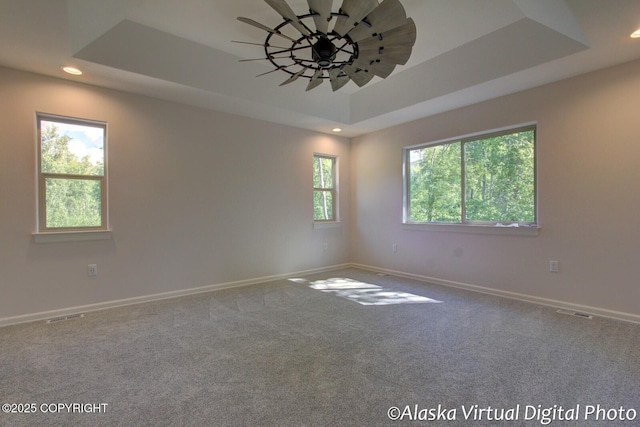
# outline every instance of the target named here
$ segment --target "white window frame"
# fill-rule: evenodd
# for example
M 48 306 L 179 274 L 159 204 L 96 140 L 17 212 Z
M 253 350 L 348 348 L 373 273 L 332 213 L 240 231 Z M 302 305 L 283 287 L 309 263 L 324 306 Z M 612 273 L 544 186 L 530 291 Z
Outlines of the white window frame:
M 101 240 L 110 239 L 108 215 L 108 187 L 107 122 L 63 116 L 45 113 L 36 113 L 37 143 L 37 213 L 38 223 L 37 228 L 38 232 L 34 234 L 35 242 Z M 103 176 L 89 175 L 77 175 L 42 172 L 42 140 L 41 129 L 42 121 L 46 121 L 102 128 L 104 133 L 103 144 Z M 46 178 L 100 181 L 101 191 L 101 224 L 97 226 L 57 227 L 48 227 L 46 223 Z M 54 237 L 44 237 L 48 235 L 54 235 Z
M 314 184 L 313 192 L 312 205 L 315 211 L 315 195 L 317 191 L 327 192 L 331 193 L 333 202 L 332 205 L 332 219 L 315 219 L 315 212 L 314 214 L 314 224 L 330 224 L 339 222 L 339 204 L 338 197 L 339 193 L 338 189 L 339 169 L 339 160 L 338 156 L 319 153 L 314 153 L 313 158 L 313 168 L 315 168 L 316 158 L 328 159 L 332 160 L 332 170 L 333 178 L 332 176 L 333 187 L 315 187 Z
M 465 135 L 457 137 L 410 146 L 403 148 L 403 229 L 427 231 L 433 230 L 440 231 L 466 231 L 471 228 L 475 232 L 497 234 L 492 230 L 486 230 L 489 228 L 498 230 L 498 234 L 513 234 L 536 235 L 539 228 L 537 170 L 537 148 L 538 144 L 537 137 L 537 122 L 531 122 L 518 125 Z M 502 222 L 470 221 L 466 220 L 465 204 L 466 192 L 464 174 L 465 168 L 464 155 L 464 143 L 502 135 L 506 135 L 524 131 L 533 131 L 534 137 L 534 221 L 530 222 Z M 420 222 L 412 221 L 410 215 L 411 209 L 410 202 L 411 198 L 410 191 L 410 161 L 411 151 L 424 148 L 455 143 L 461 143 L 460 171 L 461 175 L 461 222 Z

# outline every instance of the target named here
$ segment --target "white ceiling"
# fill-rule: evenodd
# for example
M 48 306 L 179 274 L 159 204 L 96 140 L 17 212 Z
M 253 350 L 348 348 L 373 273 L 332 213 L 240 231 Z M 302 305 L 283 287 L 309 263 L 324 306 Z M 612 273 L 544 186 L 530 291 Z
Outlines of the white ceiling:
M 237 16 L 248 17 L 273 28 L 283 19 L 262 0 L 0 0 L 0 65 L 117 89 L 327 133 L 336 126 L 344 128 L 344 136 L 351 137 L 440 112 L 602 68 L 640 58 L 640 39 L 630 39 L 629 34 L 640 27 L 640 0 L 401 0 L 409 16 L 415 21 L 418 34 L 411 59 L 384 81 L 377 77 L 361 89 L 352 82 L 336 93 L 327 82 L 311 92 L 305 92 L 308 80 L 302 79 L 283 87 L 278 86 L 290 76 L 282 72 L 254 77 L 271 69 L 267 61 L 241 62 L 237 60 L 264 56 L 262 47 L 233 43 L 232 40 L 262 43 L 267 33 L 238 21 Z M 79 66 L 86 73 L 80 77 L 67 76 L 59 68 L 69 64 Z M 306 0 L 287 0 L 297 14 L 309 13 Z M 333 0 L 333 10 L 337 11 L 343 0 Z

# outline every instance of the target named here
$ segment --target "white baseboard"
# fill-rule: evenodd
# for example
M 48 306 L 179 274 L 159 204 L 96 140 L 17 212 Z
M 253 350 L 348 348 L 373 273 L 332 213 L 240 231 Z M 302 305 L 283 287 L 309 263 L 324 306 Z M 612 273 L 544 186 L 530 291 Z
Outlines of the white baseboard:
M 636 323 L 640 323 L 640 315 L 615 311 L 523 294 L 441 279 L 415 274 L 354 263 L 348 263 L 319 268 L 250 279 L 162 293 L 81 306 L 5 318 L 0 318 L 0 327 L 67 316 L 125 306 L 168 299 L 220 290 L 252 285 L 291 277 L 324 272 L 351 267 L 403 277 L 444 286 L 467 290 L 512 299 L 589 314 L 596 316 Z
M 211 285 L 206 286 L 142 296 L 93 304 L 62 309 L 4 318 L 0 318 L 0 327 L 67 316 L 125 306 L 144 303 L 220 290 L 252 285 L 301 275 L 318 273 L 351 267 L 351 264 L 342 264 L 325 267 L 257 278 Z
M 408 278 L 444 286 L 457 288 L 496 296 L 528 302 L 551 307 L 570 310 L 595 316 L 636 323 L 640 323 L 640 315 L 615 311 L 594 307 L 581 305 L 568 302 L 539 297 L 507 291 L 447 280 L 441 279 L 415 274 L 392 270 L 354 263 L 352 262 L 351 267 Z

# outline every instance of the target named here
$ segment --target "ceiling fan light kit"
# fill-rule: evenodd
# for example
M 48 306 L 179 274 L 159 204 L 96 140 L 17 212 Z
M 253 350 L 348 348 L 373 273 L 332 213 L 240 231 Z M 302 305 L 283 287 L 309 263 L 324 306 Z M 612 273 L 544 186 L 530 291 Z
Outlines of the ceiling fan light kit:
M 334 0 L 308 0 L 309 14 L 297 15 L 284 0 L 263 0 L 285 20 L 272 28 L 248 18 L 238 17 L 239 21 L 260 29 L 268 33 L 263 44 L 265 57 L 247 61 L 269 61 L 276 69 L 261 75 L 281 70 L 290 76 L 280 86 L 291 83 L 301 78 L 310 79 L 306 91 L 316 88 L 326 79 L 330 80 L 333 91 L 339 90 L 351 80 L 361 88 L 375 77 L 387 78 L 397 66 L 406 64 L 416 40 L 416 27 L 414 21 L 406 16 L 405 10 L 399 0 L 344 0 L 337 12 L 332 11 Z M 258 44 L 249 42 L 236 42 L 246 44 Z

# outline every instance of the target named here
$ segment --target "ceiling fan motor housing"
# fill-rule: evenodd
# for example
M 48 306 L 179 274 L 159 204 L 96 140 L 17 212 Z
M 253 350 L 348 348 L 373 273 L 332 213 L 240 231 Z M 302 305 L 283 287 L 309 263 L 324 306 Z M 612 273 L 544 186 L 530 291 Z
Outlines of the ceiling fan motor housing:
M 337 49 L 333 43 L 325 36 L 320 36 L 318 41 L 314 44 L 313 49 L 313 58 L 320 67 L 327 68 L 331 66 L 336 56 Z

